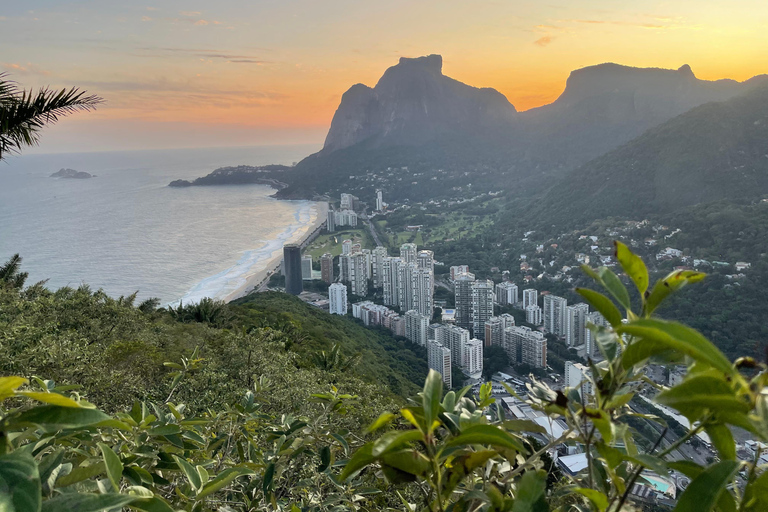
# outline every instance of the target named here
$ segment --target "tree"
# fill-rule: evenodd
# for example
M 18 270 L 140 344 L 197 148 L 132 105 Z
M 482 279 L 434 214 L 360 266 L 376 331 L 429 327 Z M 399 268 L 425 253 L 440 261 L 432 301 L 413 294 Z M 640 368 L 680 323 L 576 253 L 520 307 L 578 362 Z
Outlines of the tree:
M 0 266 L 0 284 L 17 289 L 22 289 L 29 274 L 25 272 L 20 272 L 20 268 L 22 260 L 19 254 L 15 254 L 2 266 Z
M 495 346 L 484 347 L 483 356 L 483 375 L 486 380 L 491 380 L 491 376 L 497 372 L 504 370 L 509 365 L 509 361 L 507 353 L 502 347 Z
M 0 160 L 12 153 L 19 153 L 23 147 L 37 145 L 39 141 L 40 132 L 46 125 L 55 123 L 60 117 L 81 111 L 90 111 L 103 101 L 99 96 L 91 95 L 77 88 L 55 90 L 45 87 L 36 92 L 20 89 L 15 82 L 7 79 L 7 74 L 0 74 Z

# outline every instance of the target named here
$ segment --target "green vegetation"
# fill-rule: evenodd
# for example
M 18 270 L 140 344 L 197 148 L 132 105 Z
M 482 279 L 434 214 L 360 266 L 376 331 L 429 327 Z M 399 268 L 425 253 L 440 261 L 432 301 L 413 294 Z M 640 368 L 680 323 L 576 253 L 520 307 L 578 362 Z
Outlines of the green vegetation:
M 331 253 L 334 257 L 339 256 L 342 252 L 342 242 L 347 239 L 352 240 L 353 243 L 360 243 L 363 249 L 373 249 L 375 244 L 366 226 L 353 229 L 342 228 L 332 233 L 324 232 L 317 237 L 303 252 L 304 255 L 311 255 L 314 261 L 319 260 L 322 255 L 326 253 Z
M 13 512 L 103 511 L 122 507 L 149 512 L 228 510 L 423 510 L 433 512 L 468 510 L 527 512 L 566 510 L 613 512 L 635 510 L 629 491 L 652 471 L 662 476 L 674 469 L 692 480 L 674 508 L 679 512 L 736 511 L 757 512 L 768 508 L 768 472 L 755 461 L 738 461 L 730 426 L 745 429 L 758 441 L 768 442 L 768 398 L 762 392 L 768 382 L 768 367 L 749 358 L 732 363 L 700 333 L 682 324 L 653 318 L 656 310 L 673 293 L 704 278 L 703 273 L 676 270 L 650 287 L 648 272 L 641 259 L 617 242 L 616 257 L 635 290 L 631 293 L 608 267 L 586 271 L 606 292 L 576 289 L 611 325 L 594 329 L 604 361 L 591 364 L 587 377 L 595 393 L 582 396 L 574 389 L 554 390 L 535 380 L 528 394 L 529 405 L 565 426 L 555 439 L 538 423 L 508 418 L 486 383 L 473 398 L 468 388 L 444 393 L 439 373 L 430 372 L 419 396 L 406 405 L 354 375 L 369 355 L 344 355 L 343 341 L 312 352 L 316 338 L 287 317 L 301 310 L 294 298 L 270 308 L 271 294 L 261 303 L 251 298 L 234 307 L 229 329 L 132 306 L 132 297 L 112 299 L 84 287 L 50 292 L 37 285 L 25 288 L 18 265 L 5 265 L 0 290 L 0 349 L 5 355 L 0 382 L 0 507 Z M 638 414 L 628 405 L 644 385 L 644 368 L 650 362 L 687 363 L 689 372 L 680 385 L 660 391 L 654 400 L 686 416 L 692 425 L 675 443 L 664 442 L 665 428 L 652 416 Z M 671 459 L 672 451 L 701 431 L 708 433 L 718 455 L 706 465 Z M 570 477 L 558 472 L 546 451 L 565 442 L 584 452 L 587 468 Z M 634 442 L 634 425 L 655 441 Z M 40 379 L 40 372 L 61 375 L 62 382 Z M 658 436 L 637 419 L 658 425 Z M 307 326 L 323 319 L 309 316 Z

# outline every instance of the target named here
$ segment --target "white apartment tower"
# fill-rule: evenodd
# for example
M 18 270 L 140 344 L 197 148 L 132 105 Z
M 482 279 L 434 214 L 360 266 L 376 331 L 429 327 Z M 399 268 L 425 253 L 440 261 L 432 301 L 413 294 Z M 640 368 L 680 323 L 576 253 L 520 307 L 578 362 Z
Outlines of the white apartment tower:
M 312 262 L 313 264 L 312 256 L 306 255 L 301 258 L 301 264 L 302 280 L 312 280 Z
M 405 313 L 405 337 L 414 343 L 416 343 L 422 346 L 426 346 L 428 337 L 429 317 L 425 316 L 414 310 L 411 310 Z
M 530 305 L 525 308 L 526 320 L 527 323 L 538 326 L 542 324 L 542 311 L 540 306 L 536 305 Z
M 569 361 L 565 361 L 565 376 L 564 383 L 566 388 L 573 388 L 578 390 L 583 398 L 587 395 L 592 394 L 592 385 L 588 378 L 590 368 L 580 363 Z
M 445 324 L 441 324 L 441 327 L 435 331 L 435 340 L 447 348 L 451 350 L 453 362 L 458 366 L 462 366 L 462 349 L 463 343 L 469 341 L 470 337 L 469 331 L 455 325 Z
M 429 368 L 441 374 L 443 382 L 446 388 L 450 389 L 452 385 L 451 373 L 452 369 L 452 362 L 451 351 L 440 343 L 431 339 L 428 343 L 428 364 Z
M 462 362 L 461 367 L 464 373 L 473 378 L 478 378 L 482 375 L 483 365 L 483 341 L 475 338 L 470 340 L 464 341 L 462 345 Z
M 483 341 L 485 337 L 485 322 L 493 316 L 494 310 L 494 289 L 493 282 L 489 280 L 481 280 L 473 283 L 471 287 L 472 301 L 472 323 L 474 336 Z
M 470 329 L 472 326 L 472 286 L 475 281 L 474 275 L 466 274 L 460 274 L 455 277 L 454 283 L 456 318 L 456 324 L 465 329 Z
M 506 329 L 515 325 L 515 320 L 513 316 L 508 314 L 502 314 L 502 315 L 491 317 L 485 324 L 484 347 L 495 346 L 504 347 L 504 334 Z
M 378 246 L 371 252 L 371 279 L 372 279 L 374 288 L 383 288 L 383 271 L 384 259 L 387 258 L 387 251 L 386 247 Z
M 567 347 L 578 347 L 586 344 L 586 323 L 589 312 L 589 306 L 584 303 L 580 303 L 566 307 L 566 327 L 565 331 L 566 343 Z
M 351 253 L 352 241 L 348 239 L 342 241 L 342 255 L 346 255 Z
M 416 244 L 412 243 L 406 243 L 400 246 L 400 258 L 406 263 L 417 263 L 417 248 Z
M 566 333 L 566 323 L 567 299 L 553 295 L 545 295 L 543 300 L 544 306 L 543 310 L 544 330 L 559 337 L 564 337 Z
M 347 314 L 348 307 L 347 296 L 347 286 L 341 283 L 334 283 L 329 286 L 329 310 L 330 314 L 345 315 Z
M 542 333 L 538 331 L 534 331 L 527 327 L 523 326 L 517 326 L 506 329 L 505 334 L 505 349 L 509 356 L 511 361 L 517 361 L 538 368 L 546 368 L 547 363 L 546 356 L 547 348 L 546 339 Z
M 538 305 L 538 293 L 536 289 L 524 289 L 523 292 L 523 303 L 522 305 L 524 310 L 530 305 Z
M 496 301 L 499 305 L 514 305 L 519 302 L 518 285 L 508 281 L 497 284 L 495 289 Z
M 596 344 L 594 334 L 591 329 L 586 328 L 585 333 L 586 357 L 592 357 L 599 354 L 599 349 Z M 592 324 L 596 326 L 602 326 L 607 327 L 608 323 L 601 313 L 596 311 L 589 313 L 586 317 L 586 325 Z
M 403 261 L 399 258 L 393 257 L 384 257 L 382 264 L 382 277 L 383 299 L 385 305 L 392 306 L 399 306 L 400 301 L 399 297 L 400 283 L 400 267 Z
M 381 189 L 377 189 L 376 192 L 376 202 L 375 207 L 376 211 L 383 211 L 384 208 L 383 203 L 383 197 Z

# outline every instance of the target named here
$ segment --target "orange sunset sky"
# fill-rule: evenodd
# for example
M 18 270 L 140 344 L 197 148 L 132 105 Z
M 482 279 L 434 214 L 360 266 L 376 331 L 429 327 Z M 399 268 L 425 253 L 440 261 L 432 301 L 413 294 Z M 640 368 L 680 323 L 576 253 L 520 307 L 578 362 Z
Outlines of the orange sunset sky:
M 38 152 L 306 143 L 321 144 L 343 91 L 356 82 L 373 86 L 387 67 L 396 64 L 399 57 L 439 53 L 444 57 L 443 73 L 471 85 L 497 88 L 521 111 L 551 102 L 561 93 L 570 70 L 609 61 L 633 66 L 675 68 L 688 63 L 698 78 L 743 80 L 768 71 L 768 4 L 763 0 L 720 2 L 698 0 L 617 2 L 613 1 L 524 2 L 508 1 L 289 1 L 209 1 L 169 0 L 156 2 L 29 0 L 3 3 L 0 13 L 0 67 L 24 86 L 80 86 L 105 98 L 106 102 L 96 113 L 75 115 L 47 131 Z

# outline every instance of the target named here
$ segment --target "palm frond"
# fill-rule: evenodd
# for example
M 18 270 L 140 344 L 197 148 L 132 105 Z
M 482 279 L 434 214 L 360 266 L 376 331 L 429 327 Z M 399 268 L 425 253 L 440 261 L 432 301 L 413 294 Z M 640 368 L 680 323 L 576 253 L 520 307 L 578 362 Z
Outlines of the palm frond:
M 61 117 L 78 112 L 94 110 L 104 100 L 96 95 L 89 95 L 84 91 L 74 87 L 70 89 L 55 90 L 45 87 L 36 92 L 19 89 L 15 82 L 6 79 L 7 74 L 0 74 L 0 160 L 8 153 L 19 152 L 23 147 L 35 145 L 39 142 L 40 132 L 46 125 L 55 123 Z

